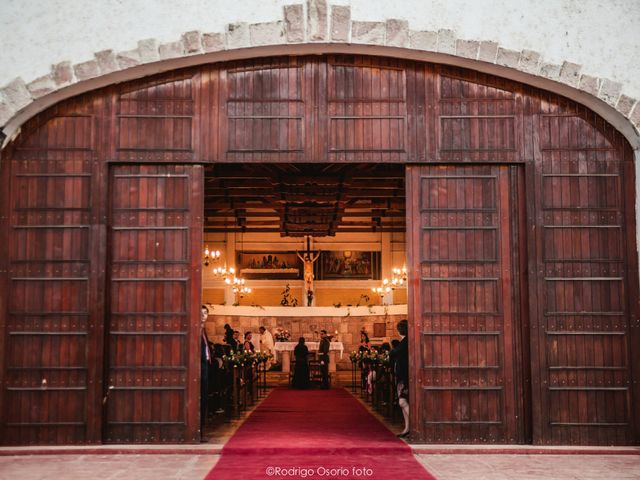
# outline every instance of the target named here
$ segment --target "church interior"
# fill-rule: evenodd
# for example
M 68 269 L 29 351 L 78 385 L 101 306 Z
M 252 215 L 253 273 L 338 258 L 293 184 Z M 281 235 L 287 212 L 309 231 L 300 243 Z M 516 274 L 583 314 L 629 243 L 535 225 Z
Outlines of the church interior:
M 205 328 L 211 342 L 223 342 L 224 325 L 228 324 L 243 334 L 251 330 L 255 343 L 259 343 L 259 327 L 264 326 L 274 334 L 278 330 L 286 330 L 294 341 L 303 336 L 307 341 L 318 341 L 318 332 L 323 329 L 331 333 L 334 341 L 343 342 L 344 353 L 336 361 L 338 370 L 348 370 L 352 367 L 347 354 L 359 347 L 361 330 L 366 331 L 373 345 L 388 342 L 397 335 L 395 324 L 407 314 L 405 239 L 406 222 L 404 165 L 390 164 L 220 164 L 206 168 L 204 189 L 203 302 L 211 312 Z

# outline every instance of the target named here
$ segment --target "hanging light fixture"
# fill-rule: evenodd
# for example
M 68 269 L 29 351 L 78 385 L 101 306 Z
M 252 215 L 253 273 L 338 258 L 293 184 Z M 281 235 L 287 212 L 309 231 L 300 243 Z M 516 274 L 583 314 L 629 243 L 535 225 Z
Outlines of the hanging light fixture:
M 214 267 L 213 270 L 213 275 L 216 277 L 221 278 L 225 280 L 231 276 L 235 277 L 235 268 L 231 267 L 227 269 L 226 265 L 223 267 Z
M 405 286 L 407 279 L 407 270 L 405 265 L 401 268 L 392 268 L 392 278 L 391 282 L 392 288 L 396 288 Z
M 203 253 L 203 262 L 204 266 L 209 266 L 211 262 L 215 262 L 220 259 L 221 253 L 219 250 L 212 250 L 210 251 L 206 245 L 204 252 Z

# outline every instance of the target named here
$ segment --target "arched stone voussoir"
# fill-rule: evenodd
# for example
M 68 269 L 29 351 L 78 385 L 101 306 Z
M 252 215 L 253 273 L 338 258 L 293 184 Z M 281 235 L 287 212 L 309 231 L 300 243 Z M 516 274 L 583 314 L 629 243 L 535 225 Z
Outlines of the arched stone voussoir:
M 561 94 L 594 110 L 625 135 L 635 149 L 640 148 L 640 102 L 624 93 L 624 85 L 605 78 L 598 78 L 582 73 L 582 66 L 568 61 L 558 64 L 547 62 L 542 52 L 509 49 L 490 40 L 458 38 L 454 30 L 444 28 L 437 31 L 412 31 L 408 20 L 391 18 L 378 21 L 363 21 L 352 19 L 350 6 L 328 4 L 325 0 L 310 0 L 305 4 L 284 5 L 281 17 L 269 22 L 250 24 L 241 21 L 227 25 L 224 32 L 187 31 L 173 42 L 162 43 L 153 38 L 140 40 L 135 49 L 117 52 L 109 49 L 96 52 L 93 59 L 72 65 L 68 60 L 52 65 L 50 73 L 42 77 L 26 81 L 18 77 L 0 89 L 0 125 L 5 138 L 4 145 L 15 136 L 24 122 L 38 113 L 64 99 L 108 85 L 174 69 L 214 62 L 265 56 L 325 53 L 346 53 L 379 55 L 460 66 L 514 80 Z

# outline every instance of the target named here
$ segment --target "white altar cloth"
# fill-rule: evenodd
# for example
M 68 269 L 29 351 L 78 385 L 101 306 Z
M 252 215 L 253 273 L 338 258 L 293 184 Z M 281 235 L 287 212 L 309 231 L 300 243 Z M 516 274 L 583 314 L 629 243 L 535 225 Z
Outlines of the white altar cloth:
M 274 345 L 274 349 L 276 352 L 293 351 L 298 344 L 298 342 L 282 342 L 276 341 Z M 342 359 L 343 354 L 344 350 L 344 346 L 342 342 L 330 342 L 330 351 L 340 351 L 340 358 Z M 318 351 L 319 346 L 319 342 L 308 341 L 304 343 L 310 351 Z

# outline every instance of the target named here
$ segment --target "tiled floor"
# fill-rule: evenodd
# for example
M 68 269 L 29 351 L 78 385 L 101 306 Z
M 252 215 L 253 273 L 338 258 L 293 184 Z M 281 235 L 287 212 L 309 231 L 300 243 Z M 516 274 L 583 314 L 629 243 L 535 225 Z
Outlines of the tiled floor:
M 571 455 L 479 454 L 475 455 L 457 454 L 420 455 L 416 456 L 438 480 L 623 480 L 640 479 L 640 455 Z M 81 480 L 90 479 L 113 480 L 129 479 L 142 480 L 202 479 L 219 459 L 219 455 L 202 455 L 198 454 L 108 455 L 97 454 L 93 455 L 60 455 L 0 456 L 0 480 Z
M 459 455 L 439 454 L 437 455 L 417 455 L 418 460 L 439 480 L 566 480 L 617 480 L 640 479 L 640 455 L 529 455 L 499 454 Z
M 219 455 L 166 455 L 162 454 L 146 455 L 98 455 L 49 455 L 0 457 L 0 480 L 85 480 L 89 479 L 112 480 L 137 480 L 202 479 L 217 462 Z

